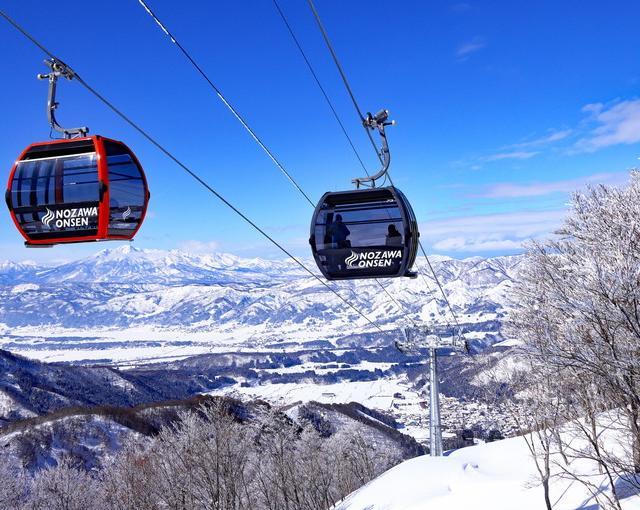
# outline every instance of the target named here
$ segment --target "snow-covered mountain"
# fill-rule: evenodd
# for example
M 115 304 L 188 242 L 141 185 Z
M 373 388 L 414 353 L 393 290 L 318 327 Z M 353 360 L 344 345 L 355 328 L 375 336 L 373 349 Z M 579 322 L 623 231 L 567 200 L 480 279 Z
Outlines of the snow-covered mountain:
M 127 245 L 114 249 L 105 249 L 90 257 L 52 267 L 39 267 L 32 263 L 0 262 L 0 273 L 8 284 L 11 278 L 15 281 L 23 281 L 47 283 L 138 283 L 171 285 L 193 283 L 260 282 L 277 279 L 295 272 L 295 264 L 291 262 L 268 261 L 260 259 L 245 259 L 229 254 L 194 255 L 176 250 L 170 251 L 139 249 Z
M 13 282 L 21 281 L 23 277 L 29 278 L 32 274 L 38 270 L 38 266 L 32 262 L 22 262 L 0 261 L 0 284 L 10 284 Z
M 302 344 L 311 341 L 327 341 L 336 346 L 357 343 L 374 345 L 389 342 L 389 334 L 410 320 L 451 322 L 444 302 L 423 261 L 417 263 L 424 276 L 413 280 L 404 278 L 380 280 L 401 307 L 393 302 L 375 281 L 330 282 L 332 287 L 382 329 L 383 334 L 293 262 L 261 259 L 246 259 L 227 254 L 196 255 L 178 251 L 142 250 L 125 246 L 102 251 L 91 257 L 53 267 L 8 262 L 0 264 L 0 346 L 37 358 L 53 360 L 90 359 L 122 360 L 164 356 L 180 351 L 180 355 L 198 354 L 230 346 L 258 348 L 268 345 Z M 480 349 L 500 340 L 500 320 L 504 316 L 510 282 L 520 261 L 519 257 L 455 259 L 434 256 L 435 269 L 474 347 Z

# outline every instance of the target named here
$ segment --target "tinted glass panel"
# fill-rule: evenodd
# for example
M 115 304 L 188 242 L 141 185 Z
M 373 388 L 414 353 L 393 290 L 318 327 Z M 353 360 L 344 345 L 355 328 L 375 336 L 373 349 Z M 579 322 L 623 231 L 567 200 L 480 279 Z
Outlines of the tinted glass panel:
M 75 155 L 94 152 L 94 142 L 90 139 L 83 140 L 67 140 L 63 142 L 59 142 L 48 144 L 32 145 L 22 159 L 26 160 L 46 158 L 66 156 Z
M 393 275 L 399 272 L 404 253 L 404 229 L 401 211 L 393 199 L 363 204 L 342 204 L 334 206 L 326 206 L 319 212 L 314 229 L 317 253 L 320 264 L 334 277 L 356 277 Z
M 401 198 L 405 204 L 405 209 L 410 221 L 410 229 L 413 234 L 413 239 L 411 243 L 411 248 L 407 258 L 407 268 L 411 269 L 415 261 L 417 253 L 419 240 L 419 230 L 415 214 L 409 202 L 405 196 L 402 192 L 396 189 L 396 191 Z
M 370 204 L 366 206 L 328 208 L 321 210 L 316 222 L 316 240 L 318 249 L 346 247 L 398 246 L 403 244 L 403 229 L 401 212 L 394 202 L 384 204 Z
M 17 219 L 26 234 L 34 238 L 94 235 L 97 228 L 98 214 L 99 189 L 96 160 L 96 156 L 94 152 L 60 157 L 33 159 L 19 162 L 12 182 L 10 193 L 10 201 Z
M 143 178 L 140 170 L 126 147 L 110 142 L 105 142 L 108 155 L 109 181 L 110 210 L 109 235 L 131 236 L 140 223 L 144 209 L 146 197 L 146 191 Z

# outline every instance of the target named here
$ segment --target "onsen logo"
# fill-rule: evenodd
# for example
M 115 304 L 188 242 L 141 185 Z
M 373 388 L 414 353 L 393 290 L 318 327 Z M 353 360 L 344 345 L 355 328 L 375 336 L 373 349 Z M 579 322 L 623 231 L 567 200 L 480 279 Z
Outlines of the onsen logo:
M 53 211 L 46 207 L 47 213 L 42 217 L 41 221 L 46 227 L 50 228 L 54 227 L 60 229 L 74 227 L 89 227 L 89 218 L 94 217 L 98 215 L 98 208 L 96 207 L 76 208 Z
M 53 219 L 55 215 L 54 214 L 49 208 L 46 208 L 47 212 L 41 221 L 46 227 L 50 227 L 50 223 L 52 219 Z
M 347 269 L 358 269 L 376 267 L 391 267 L 397 259 L 402 259 L 402 250 L 398 249 L 399 250 L 374 250 L 357 253 L 352 251 L 350 256 L 345 258 L 345 262 Z

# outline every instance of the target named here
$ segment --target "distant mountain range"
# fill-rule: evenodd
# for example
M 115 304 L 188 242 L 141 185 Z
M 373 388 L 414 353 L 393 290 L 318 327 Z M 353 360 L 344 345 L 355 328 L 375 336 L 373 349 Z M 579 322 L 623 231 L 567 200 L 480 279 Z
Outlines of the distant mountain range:
M 133 328 L 145 328 L 157 332 L 174 332 L 175 339 L 189 339 L 191 335 L 216 333 L 234 344 L 255 347 L 291 342 L 329 342 L 336 346 L 355 342 L 379 344 L 384 335 L 291 261 L 240 258 L 229 254 L 194 255 L 179 251 L 143 250 L 126 246 L 105 250 L 85 259 L 49 267 L 26 263 L 0 262 L 0 347 L 22 352 L 15 342 L 26 331 L 48 339 L 57 338 L 57 343 L 49 343 L 47 348 L 62 349 L 65 330 L 84 331 L 88 337 L 97 330 L 117 331 L 120 341 L 127 341 L 126 332 Z M 509 288 L 521 259 L 518 255 L 485 259 L 477 257 L 461 260 L 434 256 L 433 265 L 474 349 L 478 350 L 502 340 L 499 327 L 507 309 Z M 385 331 L 395 331 L 412 321 L 450 323 L 451 317 L 423 260 L 416 263 L 423 276 L 416 279 L 401 278 L 380 280 L 397 304 L 373 280 L 329 282 L 339 293 Z

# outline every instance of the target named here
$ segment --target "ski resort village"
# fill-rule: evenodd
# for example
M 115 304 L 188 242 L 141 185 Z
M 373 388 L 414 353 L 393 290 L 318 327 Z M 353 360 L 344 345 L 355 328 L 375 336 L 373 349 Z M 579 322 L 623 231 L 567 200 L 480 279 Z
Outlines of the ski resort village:
M 410 2 L 299 0 L 184 2 L 133 0 L 101 4 L 25 1 L 0 4 L 0 39 L 5 73 L 0 85 L 3 126 L 0 147 L 5 203 L 0 215 L 0 510 L 640 510 L 640 71 L 639 2 L 474 1 Z

